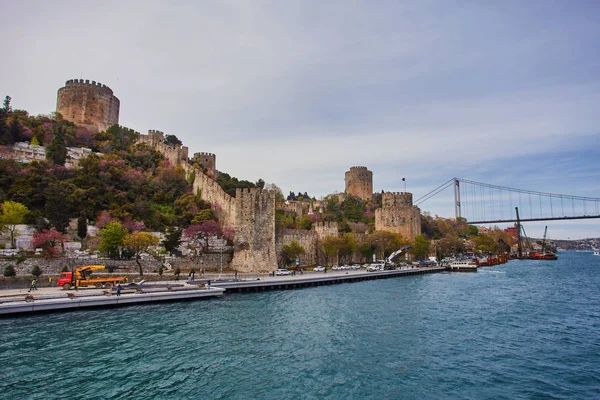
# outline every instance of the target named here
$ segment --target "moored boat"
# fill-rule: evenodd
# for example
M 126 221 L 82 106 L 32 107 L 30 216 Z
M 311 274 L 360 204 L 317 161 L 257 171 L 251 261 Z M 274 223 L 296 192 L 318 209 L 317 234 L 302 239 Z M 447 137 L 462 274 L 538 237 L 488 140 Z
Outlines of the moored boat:
M 474 260 L 458 260 L 451 262 L 448 266 L 448 267 L 451 271 L 468 272 L 477 272 L 478 265 L 477 264 Z

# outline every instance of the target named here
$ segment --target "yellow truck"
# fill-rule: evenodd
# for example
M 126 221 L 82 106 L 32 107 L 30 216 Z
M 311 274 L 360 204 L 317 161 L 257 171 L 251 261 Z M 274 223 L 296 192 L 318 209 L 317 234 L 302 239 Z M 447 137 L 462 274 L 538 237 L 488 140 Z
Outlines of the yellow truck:
M 77 288 L 80 287 L 94 286 L 97 288 L 105 288 L 109 289 L 119 283 L 123 283 L 126 279 L 123 277 L 90 277 L 93 271 L 105 270 L 107 266 L 99 265 L 88 265 L 86 266 L 79 267 L 73 272 L 62 272 L 57 281 L 57 286 L 67 290 L 73 287 Z

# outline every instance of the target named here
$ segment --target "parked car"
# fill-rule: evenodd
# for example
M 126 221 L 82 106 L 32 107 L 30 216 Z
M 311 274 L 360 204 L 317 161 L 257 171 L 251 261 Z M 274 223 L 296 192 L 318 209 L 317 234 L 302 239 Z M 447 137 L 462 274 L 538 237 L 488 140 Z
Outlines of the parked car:
M 317 266 L 313 268 L 313 271 L 316 272 L 323 272 L 325 271 L 325 267 L 321 266 Z
M 278 269 L 275 271 L 275 275 L 280 276 L 287 275 L 291 275 L 291 271 L 290 271 L 286 269 Z

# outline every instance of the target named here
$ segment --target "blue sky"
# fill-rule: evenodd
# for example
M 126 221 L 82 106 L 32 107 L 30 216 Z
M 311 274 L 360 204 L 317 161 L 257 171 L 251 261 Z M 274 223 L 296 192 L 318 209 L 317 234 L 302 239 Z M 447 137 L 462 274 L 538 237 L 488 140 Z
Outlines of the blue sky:
M 261 178 L 288 191 L 306 191 L 318 197 L 344 188 L 344 172 L 351 166 L 364 165 L 374 172 L 374 190 L 403 191 L 402 177 L 406 177 L 407 188 L 417 198 L 454 176 L 486 183 L 570 195 L 600 197 L 600 73 L 600 23 L 599 1 L 419 1 L 318 1 L 208 1 L 168 3 L 159 1 L 110 1 L 95 3 L 72 1 L 2 2 L 0 21 L 2 68 L 0 94 L 13 96 L 13 106 L 37 114 L 55 111 L 57 90 L 68 79 L 83 78 L 102 82 L 112 88 L 121 101 L 120 123 L 141 132 L 154 129 L 177 135 L 192 152 L 205 151 L 217 153 L 217 169 L 251 181 Z M 600 237 L 600 220 L 549 223 L 550 238 Z M 453 217 L 452 192 L 448 191 L 421 206 L 423 210 L 446 217 Z M 543 232 L 543 222 L 526 230 Z

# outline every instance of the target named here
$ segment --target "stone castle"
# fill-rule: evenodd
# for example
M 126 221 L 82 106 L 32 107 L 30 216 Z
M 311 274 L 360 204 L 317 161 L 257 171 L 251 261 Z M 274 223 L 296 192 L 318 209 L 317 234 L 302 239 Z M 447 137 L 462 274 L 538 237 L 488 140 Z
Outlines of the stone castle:
M 230 265 L 231 269 L 244 272 L 259 272 L 272 271 L 277 268 L 282 247 L 296 240 L 307 252 L 300 258 L 303 264 L 317 263 L 318 241 L 328 236 L 339 236 L 338 222 L 320 222 L 313 224 L 312 231 L 285 229 L 278 233 L 275 228 L 275 192 L 258 188 L 237 189 L 235 198 L 226 193 L 216 181 L 216 154 L 203 152 L 196 153 L 190 158 L 187 146 L 164 144 L 164 132 L 150 129 L 147 135 L 141 134 L 137 140 L 160 152 L 170 163 L 181 167 L 192 184 L 194 193 L 199 193 L 203 200 L 211 203 L 221 225 L 235 228 L 234 253 Z M 94 131 L 104 130 L 118 122 L 119 112 L 119 101 L 113 94 L 111 89 L 94 81 L 69 80 L 58 92 L 57 110 L 65 119 Z M 387 193 L 382 194 L 382 208 L 376 210 L 376 230 L 386 230 L 398 233 L 411 240 L 421 232 L 421 218 L 419 208 L 412 205 L 412 193 Z M 366 201 L 371 201 L 373 197 L 373 174 L 365 167 L 352 167 L 345 174 L 345 188 L 347 194 L 356 196 Z M 304 212 L 302 204 L 296 204 L 287 211 L 296 212 L 300 218 Z
M 366 201 L 371 201 L 373 194 L 373 183 L 372 185 L 373 176 L 372 172 L 365 167 L 360 166 L 350 167 L 350 170 L 345 172 L 345 192 L 350 195 L 356 196 Z
M 61 114 L 64 119 L 95 132 L 104 130 L 113 125 L 118 124 L 120 102 L 118 98 L 113 95 L 113 91 L 105 85 L 98 82 L 80 79 L 74 79 L 66 82 L 65 86 L 58 90 L 56 112 Z

